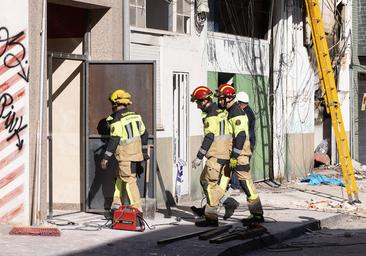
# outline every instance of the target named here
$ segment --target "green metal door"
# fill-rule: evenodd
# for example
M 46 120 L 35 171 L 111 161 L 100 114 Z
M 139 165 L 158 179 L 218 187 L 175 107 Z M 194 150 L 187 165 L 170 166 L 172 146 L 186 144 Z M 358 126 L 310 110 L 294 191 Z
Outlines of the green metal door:
M 268 79 L 262 76 L 255 76 L 239 74 L 234 75 L 234 85 L 237 92 L 243 91 L 247 93 L 249 97 L 249 104 L 255 114 L 256 120 L 255 126 L 256 144 L 251 161 L 251 173 L 254 180 L 258 181 L 268 179 L 270 170 L 270 154 L 269 156 L 271 142 L 270 129 L 270 119 L 268 103 L 268 95 L 267 91 L 268 85 Z
M 218 87 L 218 74 L 219 73 L 215 72 L 208 71 L 207 84 L 207 85 L 212 91 L 213 92 L 215 93 L 215 91 Z M 213 101 L 217 103 L 217 99 L 215 97 Z
M 271 165 L 270 160 L 271 135 L 270 124 L 270 117 L 268 103 L 268 95 L 267 91 L 268 85 L 268 78 L 261 76 L 255 76 L 239 74 L 235 74 L 233 81 L 235 88 L 237 92 L 244 91 L 249 95 L 250 103 L 249 101 L 250 106 L 255 114 L 256 120 L 255 129 L 256 141 L 256 145 L 251 162 L 251 173 L 253 177 L 253 180 L 258 181 L 264 180 L 269 178 L 270 169 Z M 219 73 L 208 71 L 207 85 L 213 92 L 218 88 Z

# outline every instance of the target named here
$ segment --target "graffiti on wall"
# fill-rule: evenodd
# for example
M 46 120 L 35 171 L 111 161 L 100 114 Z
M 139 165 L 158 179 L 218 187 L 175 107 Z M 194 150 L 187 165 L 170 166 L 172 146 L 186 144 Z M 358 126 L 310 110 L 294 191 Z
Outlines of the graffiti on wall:
M 8 71 L 11 70 L 15 73 L 0 85 L 0 120 L 1 124 L 0 129 L 4 129 L 8 131 L 9 135 L 6 139 L 7 143 L 16 138 L 15 144 L 19 151 L 23 148 L 24 141 L 21 137 L 21 132 L 28 126 L 24 122 L 22 113 L 24 109 L 15 110 L 16 102 L 25 96 L 25 88 L 22 88 L 18 91 L 12 94 L 7 92 L 8 90 L 20 80 L 24 80 L 27 84 L 29 80 L 29 67 L 26 52 L 26 48 L 22 42 L 26 36 L 24 30 L 13 36 L 10 36 L 9 30 L 5 27 L 0 27 L 0 59 L 2 63 L 0 63 L 0 77 Z
M 27 126 L 27 93 L 29 78 L 29 68 L 27 48 L 28 45 L 26 32 L 21 29 L 17 31 L 11 31 L 11 29 L 0 25 L 0 222 L 20 222 L 24 216 L 26 204 L 25 196 L 26 192 L 25 180 L 26 174 L 26 162 L 25 158 L 26 154 L 24 148 Z

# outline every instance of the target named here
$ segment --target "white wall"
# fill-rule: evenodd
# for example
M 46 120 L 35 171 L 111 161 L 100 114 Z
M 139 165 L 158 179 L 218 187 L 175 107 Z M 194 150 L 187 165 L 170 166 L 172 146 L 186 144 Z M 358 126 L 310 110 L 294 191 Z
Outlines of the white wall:
M 157 60 L 157 100 L 158 108 L 157 110 L 158 124 L 157 138 L 173 137 L 173 72 L 187 72 L 189 75 L 189 80 L 188 97 L 195 87 L 202 85 L 206 85 L 207 81 L 207 60 L 204 52 L 206 40 L 206 30 L 202 31 L 201 36 L 196 35 L 193 27 L 193 31 L 191 35 L 187 35 L 161 31 L 145 29 L 145 35 L 133 29 L 131 36 L 131 59 L 148 60 Z M 195 104 L 189 104 L 189 126 L 190 136 L 202 135 L 201 119 L 201 115 Z M 137 51 L 142 49 L 143 47 L 146 51 L 138 55 Z M 154 48 L 154 54 L 152 51 Z
M 308 60 L 308 55 L 306 49 L 301 45 L 290 45 L 294 47 L 293 58 L 289 61 L 291 61 L 289 72 L 287 78 L 288 79 L 287 86 L 287 93 L 286 97 L 287 103 L 287 113 L 286 117 L 287 127 L 287 133 L 301 134 L 306 133 L 314 133 L 314 93 L 316 86 L 314 83 L 314 72 Z
M 173 96 L 173 72 L 189 72 L 189 83 L 188 94 L 190 95 L 194 89 L 198 86 L 207 84 L 207 71 L 204 53 L 204 40 L 201 38 L 184 36 L 180 37 L 164 37 L 162 40 L 162 53 L 161 57 L 162 71 L 161 85 L 163 89 L 161 91 L 161 114 L 164 126 L 164 131 L 159 132 L 159 137 L 173 137 L 173 107 L 172 109 L 173 101 L 172 94 Z M 195 104 L 191 103 L 189 105 L 189 126 L 190 136 L 200 135 L 202 134 L 201 119 L 201 111 L 198 110 Z
M 269 45 L 268 41 L 226 34 L 213 32 L 208 32 L 206 52 L 207 52 L 208 64 L 208 70 L 210 71 L 231 73 L 246 74 L 250 74 L 254 75 L 259 74 L 269 77 Z
M 287 149 L 287 134 L 313 134 L 315 129 L 314 122 L 314 94 L 315 86 L 313 69 L 309 62 L 309 57 L 307 52 L 303 45 L 303 26 L 302 19 L 299 19 L 302 15 L 301 7 L 295 6 L 284 0 L 280 0 L 275 6 L 274 20 L 278 21 L 274 24 L 273 35 L 274 52 L 273 55 L 274 60 L 273 69 L 274 110 L 273 125 L 273 144 L 274 150 L 273 154 L 274 174 L 277 177 L 283 177 L 288 159 L 287 152 L 294 149 Z

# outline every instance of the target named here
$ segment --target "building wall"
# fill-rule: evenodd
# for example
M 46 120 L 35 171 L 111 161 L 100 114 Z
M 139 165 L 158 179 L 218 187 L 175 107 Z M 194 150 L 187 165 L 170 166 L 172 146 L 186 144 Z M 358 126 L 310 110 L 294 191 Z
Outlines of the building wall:
M 359 115 L 366 112 L 360 112 L 360 105 L 362 98 L 360 93 L 364 91 L 363 79 L 360 79 L 360 75 L 364 77 L 366 66 L 365 56 L 366 56 L 364 49 L 360 48 L 364 46 L 365 39 L 364 36 L 366 28 L 366 18 L 363 11 L 366 7 L 366 2 L 362 0 L 354 0 L 352 3 L 352 42 L 352 66 L 351 73 L 352 71 L 351 110 L 352 108 L 351 137 L 352 141 L 351 146 L 352 157 L 356 160 L 360 161 L 365 156 L 365 150 L 360 143 L 365 140 L 365 134 L 363 131 L 365 126 L 363 125 L 365 118 Z
M 176 166 L 173 160 L 173 72 L 179 72 L 188 73 L 189 85 L 186 91 L 188 97 L 195 87 L 199 85 L 203 85 L 207 83 L 207 68 L 204 52 L 206 33 L 204 29 L 199 36 L 195 31 L 193 18 L 191 24 L 191 34 L 180 34 L 168 31 L 132 28 L 131 37 L 131 60 L 156 60 L 157 82 L 156 96 L 157 112 L 157 159 L 160 170 L 165 182 L 165 189 L 175 196 L 175 182 L 177 173 Z M 187 161 L 189 198 L 194 199 L 201 198 L 201 190 L 197 174 L 201 170 L 191 170 L 190 163 L 195 156 L 202 138 L 201 114 L 194 104 L 189 103 L 187 107 L 189 120 L 188 125 L 189 132 L 188 141 L 188 157 Z M 158 202 L 162 202 L 161 190 L 157 180 L 156 187 Z
M 0 188 L 0 222 L 7 222 L 29 224 L 31 217 L 31 211 L 30 202 L 36 204 L 34 200 L 35 185 L 34 172 L 36 168 L 36 157 L 37 125 L 39 120 L 40 86 L 40 65 L 41 35 L 42 1 L 2 1 L 0 25 L 9 28 L 11 37 L 24 30 L 25 36 L 20 43 L 25 47 L 26 54 L 22 62 L 24 69 L 27 74 L 29 69 L 29 82 L 14 81 L 14 85 L 19 89 L 24 86 L 24 93 L 19 96 L 14 109 L 19 110 L 20 104 L 24 104 L 22 112 L 17 111 L 17 117 L 23 116 L 23 120 L 28 126 L 20 132 L 19 137 L 24 142 L 21 151 L 26 152 L 16 161 L 16 165 L 24 164 L 24 168 L 19 170 L 12 175 L 7 176 L 11 170 L 6 168 L 15 167 L 10 164 L 0 170 L 0 179 L 6 176 L 6 183 L 0 182 L 0 187 L 10 184 L 3 192 Z M 66 0 L 61 1 L 51 0 L 50 2 L 84 8 L 90 8 L 97 13 L 95 20 L 94 30 L 90 33 L 93 59 L 122 59 L 122 2 L 105 0 L 82 0 L 78 1 Z M 47 163 L 48 159 L 47 148 L 47 118 L 46 100 L 43 100 L 43 110 L 44 116 L 43 125 L 41 163 L 41 172 L 40 176 L 41 184 L 39 193 L 41 199 L 39 203 L 41 210 L 36 214 L 41 218 L 45 218 L 47 214 Z M 14 136 L 10 142 L 1 144 L 4 148 L 10 145 L 16 145 Z M 0 87 L 6 77 L 7 76 L 0 75 Z M 43 99 L 47 99 L 47 86 L 43 92 Z M 14 159 L 8 159 L 7 163 L 13 163 L 18 154 L 14 154 Z M 1 203 L 7 204 L 6 208 L 1 208 Z M 103 25 L 96 21 L 103 20 Z M 105 9 L 98 13 L 98 9 Z M 1 158 L 0 163 L 5 164 Z M 0 63 L 4 60 L 0 57 Z
M 0 117 L 0 223 L 26 223 L 29 219 L 29 186 L 28 182 L 30 169 L 28 152 L 31 151 L 29 135 L 29 99 L 30 95 L 29 86 L 29 69 L 32 63 L 30 59 L 29 39 L 30 35 L 28 15 L 28 3 L 20 0 L 13 1 L 5 0 L 1 2 L 0 19 L 0 35 L 1 39 L 0 46 L 0 102 L 1 106 Z
M 273 37 L 273 89 L 274 95 L 273 118 L 274 123 L 273 128 L 274 152 L 273 156 L 274 170 L 275 177 L 288 179 L 298 176 L 303 176 L 312 169 L 314 144 L 314 92 L 317 87 L 314 78 L 314 71 L 309 61 L 309 56 L 305 47 L 303 46 L 304 40 L 302 8 L 301 7 L 303 3 L 297 2 L 293 5 L 286 1 L 279 1 L 274 10 Z M 296 148 L 296 153 L 301 153 L 303 157 L 299 158 L 294 152 Z M 308 142 L 309 138 L 313 139 Z
M 269 76 L 269 42 L 265 40 L 261 40 L 213 32 L 208 32 L 206 53 L 207 51 L 208 70 L 218 72 L 235 73 L 249 75 L 258 75 Z
M 159 205 L 163 204 L 164 200 L 163 194 L 163 186 L 168 194 L 174 196 L 174 188 L 173 177 L 175 173 L 172 169 L 173 163 L 172 154 L 172 138 L 158 138 L 156 143 L 157 147 L 156 151 L 157 153 L 157 161 L 162 179 L 164 184 L 160 184 L 160 180 L 156 178 L 155 181 L 155 194 L 157 201 Z
M 355 18 L 357 19 L 357 25 L 358 23 L 357 29 L 354 30 L 357 35 L 358 40 L 356 41 L 357 45 L 357 55 L 360 56 L 366 56 L 366 2 L 363 0 L 355 0 L 357 1 L 353 1 L 354 10 L 356 10 L 357 11 L 353 13 Z
M 110 0 L 108 1 L 102 0 L 89 1 L 92 2 L 97 2 L 101 5 L 101 9 L 90 9 L 91 17 L 91 23 L 92 27 L 90 31 L 90 56 L 91 60 L 122 60 L 123 51 L 122 42 L 123 31 L 122 22 L 122 5 L 123 1 L 115 0 Z
M 287 137 L 287 153 L 286 151 L 287 157 L 286 166 L 284 176 L 287 180 L 292 180 L 300 177 L 305 177 L 313 168 L 313 157 L 314 133 L 303 133 L 301 134 L 288 134 Z

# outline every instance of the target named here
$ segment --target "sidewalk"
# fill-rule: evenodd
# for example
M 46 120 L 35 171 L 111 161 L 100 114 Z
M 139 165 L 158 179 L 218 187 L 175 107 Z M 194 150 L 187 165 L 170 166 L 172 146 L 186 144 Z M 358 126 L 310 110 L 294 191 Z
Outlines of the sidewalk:
M 150 225 L 158 225 L 155 230 L 146 229 L 144 233 L 104 229 L 98 230 L 97 225 L 102 225 L 106 222 L 102 215 L 79 213 L 65 214 L 55 217 L 54 222 L 59 223 L 67 223 L 63 220 L 77 222 L 79 226 L 61 226 L 61 237 L 47 237 L 13 236 L 8 235 L 9 227 L 0 225 L 0 255 L 35 255 L 39 256 L 48 255 L 163 255 L 239 255 L 258 246 L 263 246 L 263 241 L 268 244 L 301 235 L 309 229 L 317 229 L 323 222 L 328 224 L 343 218 L 345 213 L 352 214 L 357 210 L 357 214 L 366 216 L 366 203 L 366 195 L 364 191 L 366 182 L 359 180 L 358 185 L 360 189 L 359 195 L 362 204 L 356 207 L 343 205 L 342 191 L 340 187 L 323 185 L 313 187 L 306 184 L 296 183 L 290 183 L 278 188 L 271 187 L 263 183 L 257 184 L 258 189 L 264 207 L 266 223 L 263 224 L 269 230 L 269 235 L 265 235 L 261 240 L 256 239 L 243 241 L 237 240 L 219 244 L 212 244 L 207 241 L 200 241 L 197 237 L 174 242 L 166 245 L 156 245 L 158 240 L 203 230 L 194 226 L 194 218 L 189 209 L 190 204 L 172 208 L 173 212 L 173 217 L 165 219 L 162 211 L 156 212 L 154 220 L 147 220 Z M 232 224 L 237 227 L 241 226 L 239 220 L 249 215 L 246 205 L 244 193 L 234 196 L 240 203 L 240 207 L 232 218 L 227 221 L 220 220 L 220 224 Z M 180 222 L 175 221 L 177 216 L 182 217 Z M 194 205 L 199 206 L 201 201 L 196 201 Z M 225 210 L 221 209 L 221 216 Z M 170 223 L 170 225 L 160 225 Z

